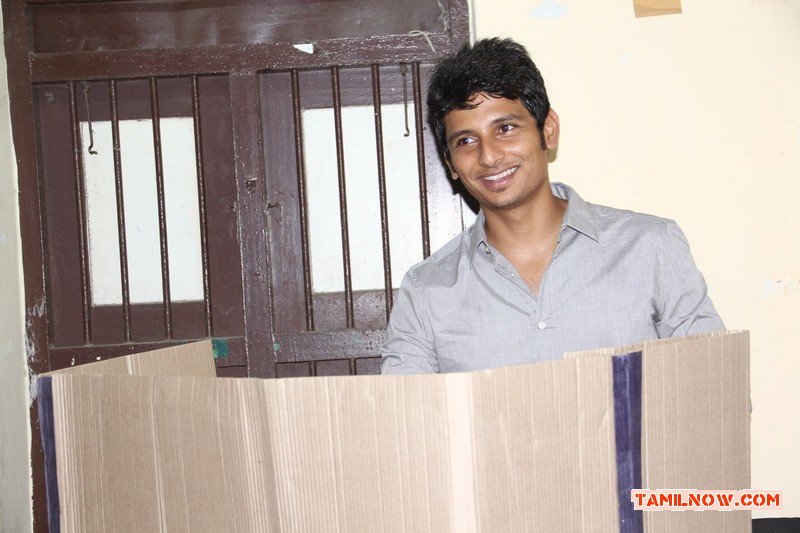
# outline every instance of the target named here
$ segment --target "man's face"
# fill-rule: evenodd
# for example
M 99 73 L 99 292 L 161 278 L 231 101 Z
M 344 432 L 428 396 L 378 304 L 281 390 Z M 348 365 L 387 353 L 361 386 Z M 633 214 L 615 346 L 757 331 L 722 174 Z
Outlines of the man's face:
M 544 185 L 548 185 L 548 149 L 556 148 L 558 137 L 558 117 L 552 110 L 546 119 L 543 134 L 547 149 L 542 148 L 542 138 L 537 128 L 535 119 L 520 101 L 491 97 L 481 93 L 475 96 L 470 102 L 475 108 L 450 111 L 444 118 L 446 137 L 451 156 L 449 165 L 453 179 L 460 179 L 465 187 L 485 211 L 510 209 L 531 202 Z

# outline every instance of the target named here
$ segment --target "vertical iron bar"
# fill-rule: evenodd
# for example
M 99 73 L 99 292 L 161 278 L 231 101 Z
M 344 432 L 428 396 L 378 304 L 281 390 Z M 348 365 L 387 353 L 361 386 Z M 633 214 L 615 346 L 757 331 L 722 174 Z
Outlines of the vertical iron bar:
M 357 359 L 353 358 L 349 360 L 349 374 L 352 375 L 356 375 L 357 373 L 356 360 Z
M 377 154 L 379 194 L 381 223 L 384 273 L 386 317 L 388 321 L 393 303 L 389 233 L 385 172 L 384 151 L 382 129 L 382 120 L 379 65 L 372 64 L 372 85 L 375 126 L 375 134 Z
M 80 127 L 77 114 L 77 99 L 75 87 L 75 82 L 69 82 L 70 118 L 73 148 L 73 163 L 76 186 L 76 202 L 79 230 L 78 234 L 79 238 L 80 267 L 82 294 L 83 330 L 84 344 L 91 344 L 91 291 L 89 273 L 89 259 L 87 225 L 85 203 L 85 185 L 82 158 L 82 146 L 80 134 Z
M 208 240 L 208 235 L 205 182 L 203 160 L 200 107 L 198 76 L 192 74 L 191 81 L 193 122 L 194 126 L 196 165 L 200 227 L 202 268 L 203 280 L 203 292 L 205 316 L 205 331 L 206 337 L 212 337 L 212 322 L 209 275 Z
M 169 264 L 164 183 L 159 108 L 156 77 L 149 78 L 154 149 L 157 193 L 161 263 L 163 298 L 163 308 L 165 327 L 165 335 L 168 340 L 172 338 L 171 302 L 169 274 Z
M 130 301 L 128 271 L 128 264 L 124 204 L 124 196 L 122 176 L 121 158 L 116 80 L 111 79 L 109 83 L 109 94 L 111 109 L 112 140 L 117 210 L 117 217 L 120 257 L 122 300 L 122 305 L 125 341 L 130 342 L 131 336 Z
M 353 298 L 352 287 L 347 206 L 342 126 L 340 85 L 339 78 L 339 68 L 334 66 L 331 70 L 334 118 L 336 143 L 337 163 L 342 244 L 346 316 L 346 327 L 350 329 L 354 328 Z
M 422 109 L 421 86 L 419 62 L 412 62 L 412 69 L 416 137 L 418 169 L 420 196 L 420 205 L 423 248 L 423 257 L 426 258 L 430 255 L 430 239 L 427 196 L 426 169 L 425 160 L 423 130 Z
M 301 248 L 303 267 L 304 292 L 306 323 L 307 331 L 314 331 L 313 302 L 311 279 L 308 228 L 308 218 L 306 202 L 306 179 L 305 174 L 301 106 L 301 100 L 298 70 L 292 69 L 291 74 L 293 117 L 295 132 L 295 150 L 298 186 L 298 203 L 300 223 L 301 243 Z M 311 375 L 316 375 L 316 363 L 311 363 Z

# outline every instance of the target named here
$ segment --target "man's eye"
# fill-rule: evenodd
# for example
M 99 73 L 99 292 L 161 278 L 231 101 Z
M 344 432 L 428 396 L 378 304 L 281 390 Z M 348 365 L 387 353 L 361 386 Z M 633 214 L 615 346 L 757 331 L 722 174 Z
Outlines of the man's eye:
M 473 139 L 468 137 L 463 137 L 456 140 L 456 146 L 465 146 L 471 144 L 473 141 Z
M 512 124 L 507 123 L 503 123 L 498 128 L 500 132 L 505 133 L 512 131 L 516 126 Z

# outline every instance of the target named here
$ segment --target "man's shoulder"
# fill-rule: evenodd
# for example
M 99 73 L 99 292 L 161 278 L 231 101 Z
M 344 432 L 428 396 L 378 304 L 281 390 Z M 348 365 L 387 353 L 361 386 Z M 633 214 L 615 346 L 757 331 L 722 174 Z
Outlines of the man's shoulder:
M 622 241 L 635 241 L 639 240 L 657 243 L 674 235 L 683 236 L 676 222 L 670 219 L 654 215 L 629 210 L 594 204 L 588 204 L 595 215 L 599 240 L 604 244 L 613 244 Z
M 676 223 L 672 220 L 661 217 L 629 210 L 597 204 L 586 201 L 578 195 L 576 191 L 562 183 L 552 183 L 551 187 L 555 196 L 569 201 L 567 212 L 564 220 L 566 224 L 596 241 L 603 247 L 614 247 L 618 245 L 628 245 L 632 242 L 643 242 L 653 239 L 662 239 L 667 237 L 672 233 L 680 233 Z
M 438 286 L 450 286 L 457 280 L 459 271 L 465 265 L 464 261 L 468 260 L 471 237 L 474 225 L 457 235 L 427 258 L 411 267 L 409 272 L 415 287 L 428 288 Z

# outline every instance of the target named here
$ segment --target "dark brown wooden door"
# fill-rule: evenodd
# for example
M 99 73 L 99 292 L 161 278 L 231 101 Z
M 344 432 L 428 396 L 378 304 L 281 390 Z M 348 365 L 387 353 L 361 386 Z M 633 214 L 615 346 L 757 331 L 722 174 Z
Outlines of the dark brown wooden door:
M 431 63 L 458 48 L 468 38 L 466 1 L 361 2 L 357 1 L 194 2 L 2 0 L 14 143 L 18 162 L 29 365 L 33 373 L 202 338 L 214 338 L 218 375 L 266 377 L 377 372 L 377 356 L 399 271 L 392 250 L 407 246 L 393 237 L 392 222 L 402 210 L 418 216 L 419 238 L 415 252 L 421 259 L 462 225 L 462 203 L 445 178 L 427 127 L 422 100 Z M 336 208 L 339 281 L 319 281 L 317 274 L 333 263 L 316 258 L 317 188 L 322 186 L 310 151 L 319 135 L 314 109 L 329 113 L 334 121 L 328 139 L 333 147 L 327 203 Z M 405 178 L 417 187 L 417 198 L 394 208 L 386 169 L 397 149 L 383 145 L 382 121 L 391 108 L 394 117 L 403 109 L 414 148 Z M 353 175 L 345 161 L 353 154 L 347 122 L 371 112 L 373 147 L 357 154 L 374 166 L 377 193 L 372 216 L 366 217 L 352 201 Z M 36 529 L 46 528 L 40 442 L 33 416 L 34 505 Z M 356 236 L 364 224 L 377 227 L 377 248 L 368 256 Z M 378 266 L 378 281 L 365 282 L 358 276 L 364 261 Z

